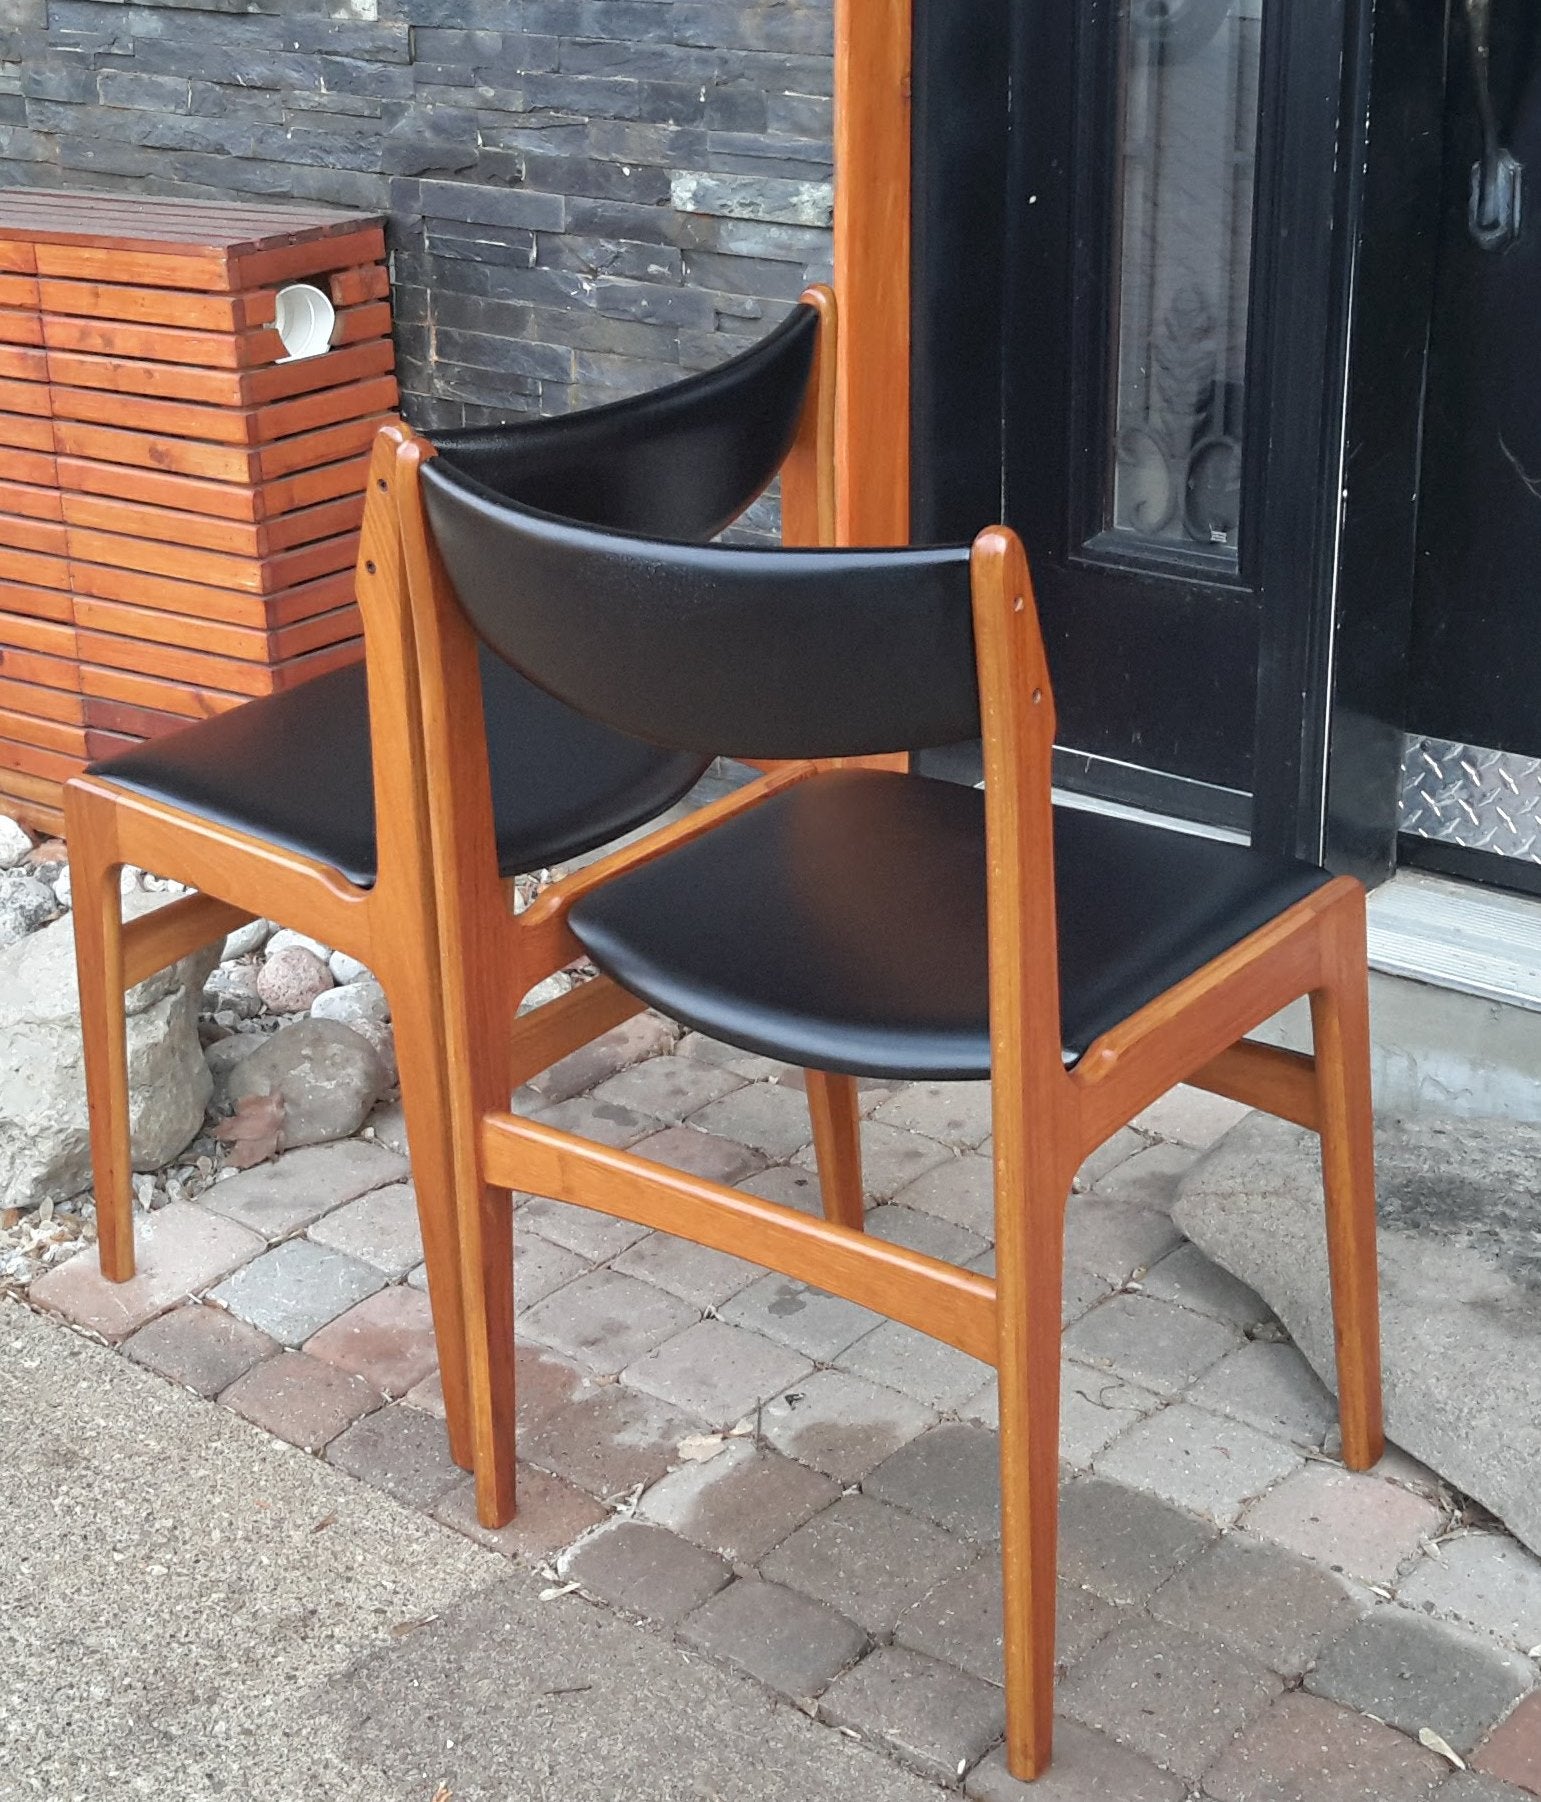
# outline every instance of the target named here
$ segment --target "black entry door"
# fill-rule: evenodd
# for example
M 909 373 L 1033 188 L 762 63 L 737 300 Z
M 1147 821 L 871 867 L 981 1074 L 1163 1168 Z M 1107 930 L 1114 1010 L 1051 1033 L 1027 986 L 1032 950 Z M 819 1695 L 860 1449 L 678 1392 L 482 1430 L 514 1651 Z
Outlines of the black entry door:
M 1320 853 L 1352 272 L 1355 85 L 1368 71 L 1368 0 L 922 0 L 917 36 L 916 526 L 928 536 L 964 536 L 997 504 L 1028 543 L 1057 692 L 1062 782 L 1167 813 L 1237 827 L 1278 848 Z M 997 385 L 988 391 L 979 366 L 992 333 L 1000 347 Z

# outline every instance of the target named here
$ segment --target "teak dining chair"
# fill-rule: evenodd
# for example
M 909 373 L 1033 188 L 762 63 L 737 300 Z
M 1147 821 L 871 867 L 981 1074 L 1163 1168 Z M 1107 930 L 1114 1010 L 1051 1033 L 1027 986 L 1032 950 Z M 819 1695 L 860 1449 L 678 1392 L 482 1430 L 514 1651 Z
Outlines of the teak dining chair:
M 345 950 L 375 971 L 390 998 L 452 1452 L 469 1469 L 471 1452 L 453 1186 L 444 1087 L 435 918 L 414 666 L 392 487 L 403 428 L 386 427 L 374 452 L 357 575 L 366 661 L 106 760 L 66 786 L 66 807 L 102 1270 L 113 1281 L 132 1277 L 135 1266 L 123 1006 L 125 988 L 256 915 L 269 914 Z M 503 493 L 613 528 L 704 538 L 717 533 L 756 496 L 792 444 L 811 493 L 808 530 L 831 518 L 833 403 L 818 306 L 803 306 L 778 330 L 721 368 L 649 394 L 549 420 L 445 435 L 444 458 Z M 563 863 L 648 822 L 690 790 L 709 755 L 653 748 L 575 715 L 489 653 L 471 661 L 462 698 L 478 697 L 491 752 L 492 826 L 500 878 Z M 521 1027 L 540 1068 L 638 1011 L 631 1000 L 591 985 L 529 1014 Z M 821 1139 L 847 1154 L 825 1159 L 835 1195 L 859 1194 L 854 1096 L 839 1079 L 811 1079 L 809 1096 Z M 134 922 L 122 922 L 117 871 L 124 863 L 145 866 L 200 890 Z
M 444 968 L 443 1005 L 462 1230 L 481 1520 L 499 1525 L 515 1507 L 509 1190 L 530 1190 L 729 1251 L 888 1315 L 999 1368 L 1007 1756 L 1018 1777 L 1038 1775 L 1050 1760 L 1054 1658 L 1061 1293 L 1065 1201 L 1074 1173 L 1088 1153 L 1179 1080 L 1195 1082 L 1318 1130 L 1322 1140 L 1345 1462 L 1367 1468 L 1382 1452 L 1363 897 L 1358 883 L 1238 847 L 1051 803 L 1054 707 L 1026 560 L 1018 538 L 997 526 L 963 549 L 759 551 L 623 538 L 515 507 L 408 443 L 398 454 L 397 492 L 417 645 Z M 455 711 L 479 638 L 579 712 L 660 745 L 791 761 L 720 805 L 653 836 L 640 856 L 589 868 L 546 892 L 534 908 L 549 963 L 585 951 L 608 986 L 747 1051 L 854 1076 L 993 1081 L 997 1267 L 994 1279 L 862 1234 L 859 1219 L 820 1220 L 512 1114 L 505 1103 L 509 1019 L 529 973 L 500 905 L 482 735 Z M 953 742 L 983 731 L 985 790 L 822 762 Z M 1248 1041 L 1243 1035 L 1300 995 L 1311 997 L 1315 1060 Z

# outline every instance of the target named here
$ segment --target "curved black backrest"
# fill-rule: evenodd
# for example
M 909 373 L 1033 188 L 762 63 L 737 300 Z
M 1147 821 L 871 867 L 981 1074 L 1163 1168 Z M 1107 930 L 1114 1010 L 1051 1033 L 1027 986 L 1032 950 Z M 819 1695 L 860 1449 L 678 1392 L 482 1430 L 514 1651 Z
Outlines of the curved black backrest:
M 752 348 L 716 368 L 642 395 L 556 417 L 432 435 L 438 454 L 493 492 L 532 508 L 604 527 L 683 540 L 705 540 L 719 534 L 768 486 L 793 444 L 812 368 L 820 320 L 814 307 L 800 303 L 783 323 Z
M 635 737 L 680 750 L 763 759 L 855 755 L 929 747 L 977 735 L 978 719 L 967 548 L 907 550 L 755 550 L 672 542 L 606 531 L 511 504 L 438 457 L 421 471 L 426 513 L 459 602 L 484 642 L 524 675 L 578 712 Z

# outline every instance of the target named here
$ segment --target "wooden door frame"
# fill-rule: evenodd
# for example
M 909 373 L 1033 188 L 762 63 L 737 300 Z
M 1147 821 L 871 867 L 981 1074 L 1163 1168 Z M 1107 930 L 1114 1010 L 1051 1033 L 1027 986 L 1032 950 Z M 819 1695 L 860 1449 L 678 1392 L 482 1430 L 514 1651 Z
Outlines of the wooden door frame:
M 834 90 L 835 144 L 834 229 L 835 284 L 843 325 L 839 338 L 837 421 L 837 534 L 841 544 L 907 544 L 910 530 L 911 139 L 913 0 L 836 0 Z

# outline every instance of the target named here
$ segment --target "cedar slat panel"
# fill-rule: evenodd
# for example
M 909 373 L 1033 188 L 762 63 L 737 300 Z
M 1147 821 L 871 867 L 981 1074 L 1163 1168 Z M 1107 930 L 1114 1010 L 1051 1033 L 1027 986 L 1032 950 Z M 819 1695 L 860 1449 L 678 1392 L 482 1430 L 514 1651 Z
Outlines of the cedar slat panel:
M 33 714 L 13 710 L 0 703 L 0 737 L 9 742 L 20 742 L 66 756 L 83 756 L 86 750 L 84 723 L 67 723 Z
M 284 356 L 282 341 L 274 328 L 262 327 L 238 334 L 226 335 L 167 326 L 141 325 L 50 315 L 35 322 L 38 335 L 15 340 L 31 344 L 47 344 L 49 349 L 122 356 L 229 369 L 242 369 L 276 362 Z
M 188 718 L 174 713 L 112 700 L 88 698 L 83 701 L 85 723 L 89 728 L 124 734 L 142 740 L 156 737 L 190 724 Z
M 64 419 L 54 421 L 51 428 L 56 451 L 64 455 L 173 473 L 256 488 L 274 479 L 305 472 L 366 451 L 388 415 L 380 414 L 296 435 L 265 446 L 234 447 L 152 433 L 140 433 Z
M 76 691 L 20 681 L 0 674 L 0 708 L 14 712 L 78 726 L 86 723 L 85 699 Z
M 141 740 L 137 737 L 122 733 L 90 730 L 85 734 L 87 757 L 94 761 L 103 760 L 134 748 Z
M 61 556 L 67 555 L 67 533 L 63 523 L 0 511 L 0 546 L 17 550 Z
M 277 666 L 260 664 L 182 647 L 95 631 L 82 626 L 75 629 L 79 654 L 87 662 L 161 676 L 170 681 L 244 697 L 254 697 L 285 690 L 314 675 L 355 660 L 361 654 L 362 640 L 356 637 Z
M 332 270 L 385 261 L 384 229 L 377 225 L 349 235 L 270 249 L 259 249 L 238 255 L 232 262 L 235 288 L 254 287 L 269 283 L 280 284 L 326 274 Z
M 16 651 L 39 651 L 56 658 L 74 659 L 78 648 L 72 621 L 61 621 L 28 615 L 18 611 L 0 610 L 0 661 L 7 659 Z M 12 591 L 0 591 L 0 598 L 9 610 L 12 600 Z
M 356 344 L 362 341 L 386 336 L 390 333 L 392 322 L 389 302 L 372 302 L 356 306 L 337 309 L 331 343 L 334 348 Z
M 216 656 L 269 665 L 355 637 L 359 630 L 358 612 L 350 603 L 281 628 L 244 627 L 225 620 L 212 620 L 162 613 L 148 606 L 76 595 L 74 615 L 77 631 L 105 632 L 174 649 L 191 649 Z
M 45 314 L 69 315 L 226 333 L 242 332 L 274 322 L 277 289 L 234 295 L 195 293 L 185 288 L 138 288 L 119 281 L 83 281 L 43 278 L 36 283 L 36 302 Z
M 94 699 L 121 701 L 192 720 L 210 717 L 241 704 L 247 697 L 216 690 L 202 689 L 182 683 L 103 665 L 83 664 L 80 668 L 81 687 L 89 708 Z
M 48 383 L 25 379 L 14 379 L 0 374 L 0 410 L 45 418 L 50 417 L 52 412 L 52 396 Z
M 61 784 L 77 773 L 85 755 L 84 734 L 78 752 L 70 752 L 40 747 L 23 739 L 0 735 L 0 768 L 36 778 L 48 783 Z
M 0 804 L 35 825 L 56 819 L 59 785 L 82 759 L 285 688 L 361 656 L 353 572 L 371 441 L 397 404 L 384 238 L 379 221 L 303 203 L 226 201 L 23 189 L 0 192 Z M 290 281 L 315 282 L 338 309 L 332 348 L 322 356 L 290 363 L 274 326 L 277 288 Z
M 312 580 L 345 572 L 350 583 L 357 550 L 357 533 L 345 532 L 333 538 L 267 557 L 230 556 L 172 540 L 133 537 L 75 528 L 68 533 L 70 554 L 74 559 L 121 570 L 174 578 L 176 583 L 204 584 L 217 591 L 238 590 L 251 595 L 272 596 Z M 0 519 L 0 544 L 4 536 L 4 522 Z M 216 598 L 220 606 L 225 605 L 222 591 Z
M 64 517 L 62 497 L 57 487 L 51 485 L 45 486 L 10 480 L 0 480 L 0 509 L 9 514 L 50 521 L 62 521 Z
M 363 494 L 347 496 L 277 517 L 265 523 L 249 523 L 65 489 L 57 497 L 65 520 L 72 526 L 177 545 L 185 545 L 237 557 L 262 558 L 340 535 L 356 546 L 364 505 Z M 0 484 L 0 506 L 5 505 L 5 486 Z
M 389 275 L 384 266 L 377 263 L 357 268 L 342 270 L 328 277 L 328 293 L 334 307 L 344 307 L 367 301 L 389 298 Z
M 54 384 L 62 387 L 107 390 L 117 395 L 131 394 L 224 407 L 257 407 L 310 392 L 391 373 L 394 368 L 394 346 L 388 337 L 330 351 L 327 355 L 238 371 L 58 350 L 16 353 L 43 356 Z M 4 372 L 4 350 L 0 348 L 0 373 Z
M 176 249 L 124 249 L 105 243 L 36 243 L 37 277 L 119 281 L 136 285 L 216 293 L 232 293 L 263 286 L 293 282 L 336 269 L 384 259 L 383 229 L 373 227 L 347 235 L 248 250 L 237 254 L 192 244 Z
M 303 239 L 348 238 L 366 228 L 358 216 L 316 203 L 260 200 L 248 201 L 166 196 L 145 197 L 74 189 L 12 189 L 0 191 L 0 241 L 11 242 L 19 253 L 31 258 L 36 244 L 79 243 L 116 249 L 159 249 L 177 243 L 219 248 L 234 254 Z M 21 262 L 13 266 L 23 269 L 35 267 L 35 262 Z
M 54 413 L 60 418 L 242 447 L 257 447 L 297 433 L 395 407 L 398 396 L 395 377 L 388 375 L 369 381 L 344 384 L 270 406 L 251 408 L 222 407 L 93 389 L 74 389 L 56 385 L 52 391 Z
M 82 692 L 79 668 L 71 656 L 51 655 L 43 651 L 23 649 L 9 644 L 0 644 L 0 675 L 13 681 L 73 693 Z
M 21 346 L 41 347 L 44 341 L 42 323 L 35 309 L 8 308 L 0 308 L 0 343 Z
M 248 697 L 264 695 L 277 691 L 277 672 L 268 665 L 152 641 L 97 631 L 80 624 L 76 629 L 79 654 L 86 662 L 139 672 Z
M 44 384 L 48 381 L 47 350 L 19 344 L 0 344 L 0 376 L 10 380 L 20 380 Z
M 39 621 L 67 625 L 72 617 L 71 595 L 68 586 L 60 588 L 8 578 L 0 582 L 0 601 L 11 617 L 25 617 Z M 0 553 L 8 557 L 13 553 Z
M 116 566 L 83 562 L 78 556 L 71 563 L 77 606 L 84 598 L 118 602 L 198 622 L 223 621 L 270 630 L 351 604 L 353 597 L 353 571 L 348 569 L 285 589 L 255 594 L 170 579 Z M 194 643 L 185 630 L 174 631 L 169 621 L 164 625 L 173 642 Z
M 55 458 L 52 454 L 0 445 L 0 482 L 37 486 L 52 487 L 57 484 L 58 470 Z
M 257 488 L 84 459 L 59 457 L 58 466 L 60 486 L 159 505 L 208 513 L 227 519 L 258 522 L 334 499 L 361 495 L 367 476 L 368 450 L 362 454 Z M 0 452 L 0 475 L 5 474 L 5 452 Z
M 0 543 L 0 583 L 5 584 L 3 592 L 8 599 L 18 587 L 32 587 L 68 591 L 70 584 L 69 566 L 65 557 L 23 549 L 15 549 Z
M 0 412 L 0 445 L 33 451 L 50 452 L 55 448 L 54 427 L 51 419 L 21 414 Z
M 10 804 L 9 809 L 28 824 L 53 836 L 63 835 L 63 816 L 60 801 L 60 783 L 37 778 L 9 768 L 0 759 L 0 795 Z

